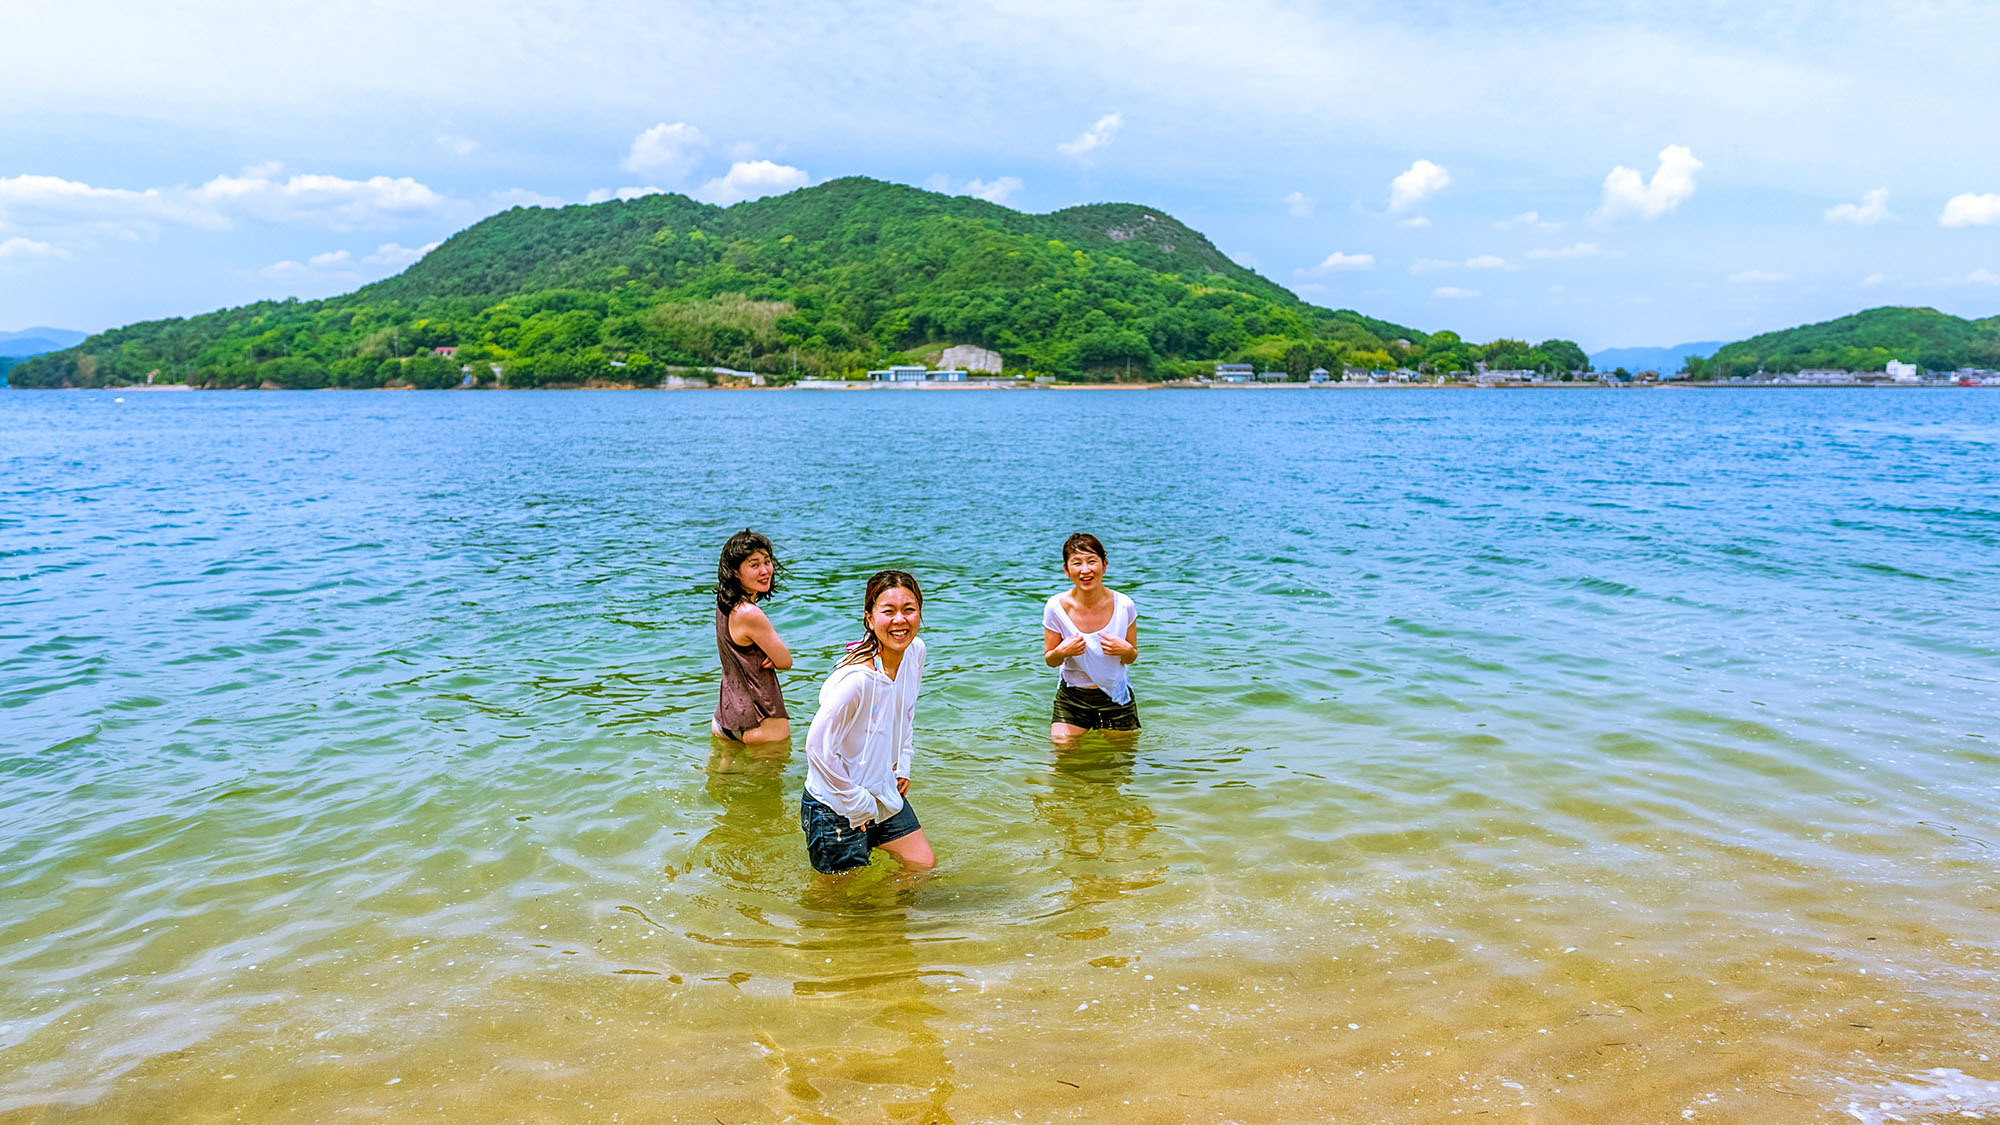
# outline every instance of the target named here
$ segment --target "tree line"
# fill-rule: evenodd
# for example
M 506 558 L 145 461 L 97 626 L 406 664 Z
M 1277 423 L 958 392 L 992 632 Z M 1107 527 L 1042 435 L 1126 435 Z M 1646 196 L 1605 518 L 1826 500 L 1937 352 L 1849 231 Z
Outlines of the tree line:
M 1429 334 L 1353 312 L 1316 307 L 1226 258 L 1204 237 L 1156 209 L 1107 203 L 1030 216 L 988 202 L 851 178 L 724 210 L 674 195 L 557 209 L 516 208 L 464 230 L 398 276 L 329 300 L 264 302 L 189 318 L 136 323 L 23 363 L 10 374 L 15 386 L 117 386 L 154 380 L 210 387 L 557 386 L 602 382 L 650 385 L 674 368 L 715 366 L 762 372 L 778 383 L 796 376 L 842 377 L 967 342 L 998 351 L 1012 371 L 1081 379 L 1166 379 L 1206 374 L 1215 361 L 1240 361 L 1303 378 L 1312 368 L 1415 369 L 1430 375 L 1487 366 L 1555 372 L 1588 370 L 1588 358 L 1570 341 L 1468 343 L 1449 330 Z

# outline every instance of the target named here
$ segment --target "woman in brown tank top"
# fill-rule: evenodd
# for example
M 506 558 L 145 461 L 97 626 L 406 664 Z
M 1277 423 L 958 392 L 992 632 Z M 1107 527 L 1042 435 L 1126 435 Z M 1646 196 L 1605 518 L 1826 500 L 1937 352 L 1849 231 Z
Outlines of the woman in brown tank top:
M 721 666 L 720 698 L 711 726 L 714 736 L 747 744 L 780 742 L 790 737 L 789 720 L 775 672 L 792 668 L 792 657 L 758 603 L 776 592 L 780 567 L 769 539 L 747 528 L 731 537 L 723 547 L 718 567 L 716 633 Z

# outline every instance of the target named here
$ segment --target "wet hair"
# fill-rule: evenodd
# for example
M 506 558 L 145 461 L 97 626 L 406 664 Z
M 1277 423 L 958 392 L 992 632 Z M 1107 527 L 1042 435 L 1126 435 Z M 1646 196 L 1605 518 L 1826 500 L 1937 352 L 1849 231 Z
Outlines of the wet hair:
M 880 641 L 868 624 L 868 619 L 877 600 L 887 591 L 898 588 L 908 590 L 914 597 L 920 611 L 923 603 L 923 595 L 917 580 L 907 572 L 891 569 L 878 572 L 868 582 L 865 590 L 862 619 L 864 628 L 864 638 L 852 646 L 840 662 L 841 666 L 871 660 L 880 652 Z
M 1101 560 L 1108 563 L 1108 556 L 1100 540 L 1090 533 L 1078 532 L 1069 536 L 1063 544 L 1061 557 L 1065 567 L 1070 556 L 1079 551 L 1087 551 L 1095 555 Z
M 762 534 L 747 528 L 729 537 L 722 549 L 718 566 L 718 577 L 714 589 L 718 611 L 726 615 L 745 602 L 753 602 L 757 599 L 742 586 L 738 572 L 743 563 L 760 551 L 772 557 L 774 569 L 771 590 L 762 596 L 767 598 L 777 593 L 784 570 L 769 539 Z

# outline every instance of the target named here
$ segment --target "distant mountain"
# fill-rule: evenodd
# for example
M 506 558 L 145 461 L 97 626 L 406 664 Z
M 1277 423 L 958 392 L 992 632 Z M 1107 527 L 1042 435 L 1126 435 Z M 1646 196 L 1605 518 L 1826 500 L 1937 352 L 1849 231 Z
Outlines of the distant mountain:
M 2000 316 L 1970 321 L 1929 308 L 1881 307 L 1830 321 L 1764 334 L 1723 346 L 1708 361 L 1700 361 L 1690 370 L 1704 377 L 1721 378 L 1763 370 L 1776 373 L 1816 368 L 1836 368 L 1857 371 L 1880 371 L 1891 360 L 1913 363 L 1923 369 L 1948 371 L 1961 367 L 2000 368 Z
M 212 386 L 456 385 L 462 365 L 482 374 L 497 364 L 510 388 L 606 381 L 653 384 L 669 367 L 717 365 L 780 376 L 839 374 L 924 358 L 950 344 L 976 344 L 1002 354 L 1008 369 L 1115 377 L 1193 373 L 1203 361 L 1244 358 L 1261 366 L 1392 366 L 1398 339 L 1420 345 L 1426 334 L 1350 312 L 1319 308 L 1227 258 L 1205 237 L 1155 208 L 1098 203 L 1041 215 L 869 179 L 847 178 L 721 209 L 673 193 L 558 209 L 516 208 L 462 230 L 400 275 L 328 300 L 274 302 L 116 329 L 14 369 L 14 386 L 115 385 L 159 378 Z
M 669 370 L 695 365 L 758 371 L 779 383 L 798 376 L 843 376 L 896 362 L 930 362 L 948 345 L 973 344 L 1001 354 L 1007 370 L 1103 380 L 1210 374 L 1216 361 L 1245 362 L 1303 379 L 1314 367 L 1451 371 L 1475 366 L 1572 371 L 1587 359 L 1571 341 L 1466 343 L 1454 332 L 1427 333 L 1349 311 L 1318 307 L 1230 260 L 1209 239 L 1156 208 L 1122 203 L 1090 204 L 1041 215 L 869 179 L 847 178 L 721 209 L 673 193 L 557 209 L 515 208 L 461 231 L 398 276 L 325 300 L 272 302 L 113 329 L 75 347 L 29 359 L 11 372 L 13 386 L 117 386 L 147 380 L 218 387 L 455 386 L 466 376 L 512 388 L 597 383 L 656 385 Z
M 45 327 L 34 327 L 16 331 L 0 331 L 0 357 L 25 357 L 59 350 L 76 345 L 86 339 L 89 334 L 70 330 Z
M 1627 347 L 1606 349 L 1591 355 L 1593 365 L 1597 371 L 1610 371 L 1623 368 L 1631 372 L 1651 370 L 1666 374 L 1679 371 L 1689 356 L 1710 356 L 1723 345 L 1722 341 L 1684 343 L 1668 347 Z

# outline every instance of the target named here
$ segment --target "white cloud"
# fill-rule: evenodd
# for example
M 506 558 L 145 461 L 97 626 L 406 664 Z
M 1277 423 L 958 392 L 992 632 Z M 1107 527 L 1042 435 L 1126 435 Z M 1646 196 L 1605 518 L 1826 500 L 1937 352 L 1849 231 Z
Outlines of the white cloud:
M 1946 227 L 1989 226 L 2000 220 L 2000 194 L 1981 194 L 1963 193 L 1949 199 L 1939 218 L 1939 224 Z
M 1245 250 L 1239 250 L 1229 253 L 1230 259 L 1243 268 L 1255 270 L 1259 263 L 1255 256 Z
M 275 222 L 312 222 L 339 230 L 376 228 L 393 225 L 408 218 L 441 210 L 449 201 L 446 197 L 410 177 L 375 176 L 362 181 L 321 174 L 299 174 L 279 181 L 275 164 L 250 168 L 238 176 L 220 175 L 187 194 L 191 200 L 224 216 L 245 216 Z
M 413 178 L 380 176 L 357 180 L 322 174 L 302 174 L 280 179 L 275 164 L 252 167 L 237 175 L 221 175 L 197 187 L 150 188 L 143 190 L 104 188 L 51 176 L 25 175 L 0 179 L 0 217 L 49 225 L 97 224 L 127 236 L 166 222 L 213 230 L 228 229 L 244 219 L 318 225 L 338 230 L 384 228 L 415 218 L 438 216 L 453 202 Z
M 18 221 L 56 224 L 98 222 L 117 224 L 171 222 L 214 229 L 229 226 L 228 219 L 211 207 L 199 206 L 188 199 L 186 189 L 148 189 L 143 191 L 97 187 L 83 183 L 40 174 L 0 178 L 0 217 Z
M 438 147 L 446 152 L 462 157 L 469 156 L 478 149 L 479 143 L 475 140 L 445 133 L 434 140 Z
M 1496 221 L 1492 226 L 1497 230 L 1505 230 L 1513 228 L 1520 228 L 1544 233 L 1553 232 L 1563 226 L 1560 222 L 1543 220 L 1537 211 L 1530 210 L 1517 215 L 1512 218 Z
M 1644 181 L 1638 171 L 1621 165 L 1614 168 L 1606 177 L 1603 188 L 1603 203 L 1597 215 L 1605 219 L 1633 217 L 1649 221 L 1672 211 L 1693 195 L 1696 189 L 1695 174 L 1703 165 L 1686 146 L 1668 145 L 1659 154 L 1659 165 L 1650 181 Z
M 1094 151 L 1109 145 L 1123 124 L 1122 114 L 1113 112 L 1105 115 L 1076 138 L 1058 145 L 1058 151 L 1064 155 L 1080 158 Z
M 1874 189 L 1864 193 L 1861 203 L 1842 203 L 1829 208 L 1824 213 L 1824 218 L 1829 222 L 1856 225 L 1872 225 L 1896 218 L 1888 211 L 1887 202 L 1890 192 L 1886 189 Z
M 810 181 L 810 175 L 801 169 L 764 160 L 735 162 L 724 176 L 709 180 L 692 194 L 701 201 L 722 206 L 790 191 L 807 185 Z
M 1864 286 L 1878 286 L 1882 284 L 1887 280 L 1885 275 L 1879 272 L 1875 272 L 1862 279 L 1860 284 Z
M 1432 222 L 1425 216 L 1415 216 L 1401 220 L 1396 224 L 1400 227 L 1408 229 L 1421 229 L 1428 228 Z
M 1579 242 L 1570 246 L 1552 249 L 1546 248 L 1539 248 L 1528 251 L 1527 258 L 1535 260 L 1549 260 L 1572 259 L 1596 256 L 1600 251 L 1595 243 Z
M 636 136 L 620 166 L 624 170 L 644 175 L 656 175 L 668 181 L 678 181 L 690 173 L 700 158 L 701 151 L 709 144 L 708 138 L 696 127 L 680 122 L 669 124 L 662 122 L 647 129 Z
M 523 188 L 513 188 L 493 192 L 490 198 L 493 211 L 502 211 L 515 207 L 532 207 L 557 208 L 564 205 L 565 201 L 559 197 L 547 195 Z
M 1476 269 L 1499 269 L 1506 268 L 1508 264 L 1504 258 L 1489 254 L 1476 256 L 1468 260 L 1464 263 L 1467 268 Z
M 1964 280 L 1967 284 L 1984 285 L 1988 286 L 2000 285 L 2000 276 L 1982 266 L 1976 269 L 1966 276 Z
M 1459 265 L 1455 261 L 1431 258 L 1419 258 L 1410 266 L 1410 273 L 1416 275 L 1452 269 Z
M 1752 269 L 1733 274 L 1728 277 L 1728 281 L 1734 284 L 1772 284 L 1787 280 L 1787 275 Z
M 1316 202 L 1313 198 L 1300 191 L 1293 191 L 1284 198 L 1290 214 L 1297 218 L 1309 218 L 1313 216 Z
M 1391 182 L 1391 193 L 1388 207 L 1391 212 L 1405 211 L 1447 186 L 1452 181 L 1446 169 L 1425 159 L 1417 159 L 1409 169 L 1395 177 Z
M 381 265 L 399 269 L 419 260 L 437 247 L 440 243 L 432 242 L 418 248 L 406 248 L 392 241 L 379 246 L 376 251 L 363 259 L 367 264 Z
M 70 252 L 46 242 L 33 240 L 23 237 L 12 237 L 0 242 L 0 260 L 33 257 L 66 259 L 72 257 Z
M 375 251 L 357 260 L 352 252 L 342 249 L 312 255 L 303 262 L 288 259 L 276 262 L 257 271 L 257 276 L 292 288 L 296 292 L 330 292 L 360 284 L 366 275 L 375 275 L 377 271 L 363 270 L 362 265 L 400 269 L 420 259 L 440 244 L 435 241 L 418 248 L 408 248 L 394 242 L 380 244 Z
M 296 292 L 330 292 L 359 283 L 361 277 L 354 269 L 353 257 L 347 249 L 312 255 L 304 263 L 294 260 L 282 260 L 257 271 L 259 276 L 287 287 Z
M 1461 299 L 1479 297 L 1479 291 L 1452 286 L 1442 286 L 1432 290 L 1432 296 L 1436 298 L 1451 299 Z
M 1372 269 L 1375 263 L 1374 255 L 1366 253 L 1350 254 L 1336 250 L 1314 268 L 1314 272 L 1324 272 Z
M 1024 182 L 1017 176 L 1001 176 L 990 182 L 975 179 L 967 183 L 963 194 L 1005 206 L 1011 198 L 1025 188 Z
M 627 201 L 651 195 L 665 194 L 667 189 L 646 184 L 645 186 L 626 186 L 615 189 L 607 188 L 593 189 L 585 195 L 584 203 L 593 204 L 614 200 Z

